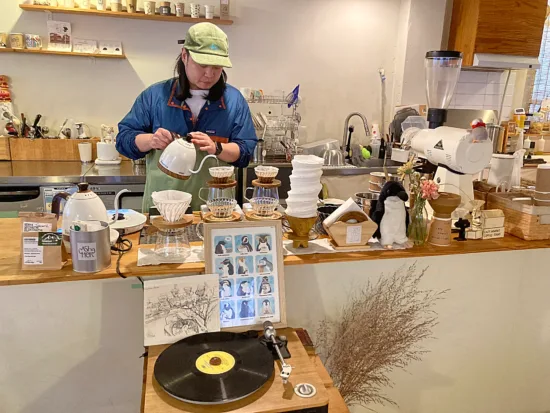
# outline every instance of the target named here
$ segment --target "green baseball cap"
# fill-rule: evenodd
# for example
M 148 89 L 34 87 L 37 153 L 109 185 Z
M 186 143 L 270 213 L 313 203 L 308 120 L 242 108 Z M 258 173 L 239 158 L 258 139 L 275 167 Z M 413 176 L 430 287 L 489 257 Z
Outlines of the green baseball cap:
M 229 46 L 226 34 L 218 27 L 211 23 L 204 22 L 196 24 L 190 27 L 186 35 L 184 46 L 189 52 L 194 61 L 201 65 L 218 66 L 231 68 L 232 64 L 229 58 Z

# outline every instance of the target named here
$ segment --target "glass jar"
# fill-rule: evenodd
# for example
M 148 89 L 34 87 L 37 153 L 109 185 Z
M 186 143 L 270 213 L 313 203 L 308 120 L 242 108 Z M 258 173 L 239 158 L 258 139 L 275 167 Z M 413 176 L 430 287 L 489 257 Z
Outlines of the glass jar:
M 164 262 L 175 262 L 182 263 L 190 254 L 190 244 L 184 227 L 179 228 L 172 228 L 168 229 L 164 228 L 158 228 L 156 243 L 154 251 L 162 260 Z
M 255 213 L 260 216 L 271 216 L 279 204 L 279 200 L 278 187 L 269 187 L 256 186 L 252 187 L 248 187 L 245 192 L 245 199 L 250 202 L 251 205 L 254 212 Z M 253 190 L 252 197 L 247 199 L 246 195 L 249 190 Z

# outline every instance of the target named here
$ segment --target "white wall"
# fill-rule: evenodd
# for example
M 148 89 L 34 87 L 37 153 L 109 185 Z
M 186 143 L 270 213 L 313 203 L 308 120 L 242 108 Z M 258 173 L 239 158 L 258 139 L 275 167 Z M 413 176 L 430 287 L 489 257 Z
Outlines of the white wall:
M 508 120 L 511 116 L 516 79 L 517 71 L 511 71 L 507 89 L 505 88 L 508 71 L 492 72 L 474 70 L 474 71 L 462 70 L 450 107 L 458 109 L 482 109 L 499 110 L 502 98 L 504 95 L 503 115 L 501 120 Z
M 539 264 L 548 256 L 548 249 L 535 250 L 419 258 L 416 262 L 418 268 L 429 268 L 420 286 L 424 289 L 442 290 L 449 289 L 445 299 L 435 305 L 439 323 L 433 331 L 435 338 L 422 343 L 430 352 L 424 356 L 422 361 L 410 363 L 406 371 L 396 370 L 390 374 L 396 386 L 384 390 L 399 406 L 368 406 L 378 413 L 542 413 L 550 411 L 550 393 L 547 388 L 550 378 L 550 303 L 547 298 L 550 287 L 550 272 Z M 337 317 L 349 294 L 368 280 L 376 280 L 382 273 L 389 274 L 402 266 L 408 266 L 415 261 L 399 259 L 284 267 L 288 321 L 290 325 L 305 327 L 314 338 L 318 322 L 325 317 Z M 353 413 L 366 413 L 372 410 L 354 406 Z
M 304 102 L 300 109 L 309 140 L 333 137 L 340 139 L 345 116 L 352 111 L 362 111 L 372 123 L 380 118 L 380 89 L 378 67 L 386 68 L 388 83 L 387 95 L 391 96 L 395 46 L 400 0 L 276 0 L 232 0 L 232 14 L 236 16 L 234 25 L 222 27 L 230 38 L 230 52 L 234 67 L 229 72 L 230 83 L 238 87 L 248 86 L 266 91 L 281 90 L 290 91 L 299 82 Z M 47 124 L 57 127 L 67 116 L 92 124 L 96 135 L 101 123 L 115 124 L 123 117 L 141 90 L 153 83 L 171 77 L 176 57 L 180 49 L 176 41 L 184 37 L 189 24 L 170 23 L 57 14 L 53 18 L 72 23 L 73 37 L 122 41 L 128 61 L 13 54 L 0 54 L 0 72 L 11 77 L 13 93 L 18 113 L 23 112 L 31 119 L 39 112 L 44 115 Z M 47 14 L 21 12 L 17 0 L 2 0 L 0 7 L 0 31 L 45 34 Z M 220 4 L 214 0 L 208 0 L 201 3 Z M 361 128 L 357 127 L 356 135 L 361 136 Z M 138 9 L 143 2 L 138 0 Z

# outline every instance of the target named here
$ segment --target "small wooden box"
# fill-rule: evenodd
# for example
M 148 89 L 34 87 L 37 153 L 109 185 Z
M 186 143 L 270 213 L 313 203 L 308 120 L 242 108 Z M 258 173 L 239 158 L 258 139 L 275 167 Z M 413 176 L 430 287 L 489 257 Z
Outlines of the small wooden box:
M 505 221 L 505 217 L 503 211 L 499 209 L 493 209 L 489 210 L 485 210 L 481 212 L 481 225 L 483 230 L 495 228 L 499 228 L 504 227 Z
M 0 160 L 11 160 L 11 156 L 9 140 L 10 138 L 6 136 L 0 136 Z
M 324 228 L 331 237 L 336 248 L 355 249 L 359 247 L 368 247 L 368 242 L 378 227 L 376 223 L 369 219 L 366 220 L 358 223 L 349 223 L 340 221 L 336 222 L 329 227 Z

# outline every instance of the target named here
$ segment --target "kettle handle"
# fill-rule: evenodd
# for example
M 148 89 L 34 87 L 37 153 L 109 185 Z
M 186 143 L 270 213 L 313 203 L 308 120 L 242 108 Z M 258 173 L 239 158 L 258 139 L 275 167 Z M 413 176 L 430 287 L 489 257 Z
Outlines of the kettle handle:
M 56 214 L 56 219 L 59 219 L 60 215 L 61 205 L 61 201 L 63 200 L 67 202 L 71 195 L 65 192 L 59 192 L 53 197 L 52 201 L 51 212 L 55 214 Z
M 199 166 L 197 170 L 195 171 L 191 170 L 189 171 L 193 174 L 199 173 L 202 168 L 204 164 L 205 161 L 209 158 L 213 158 L 217 159 L 215 155 L 208 155 L 204 157 Z
M 201 195 L 202 191 L 205 190 L 209 189 L 210 188 L 202 187 L 199 189 L 199 193 L 198 195 L 200 199 L 204 202 L 207 202 L 207 199 L 203 198 Z
M 118 219 L 119 201 L 120 196 L 124 193 L 131 192 L 131 191 L 127 189 L 123 189 L 117 193 L 115 197 L 114 203 L 115 211 L 114 215 L 113 220 L 111 220 L 107 223 L 110 225 L 114 224 Z

